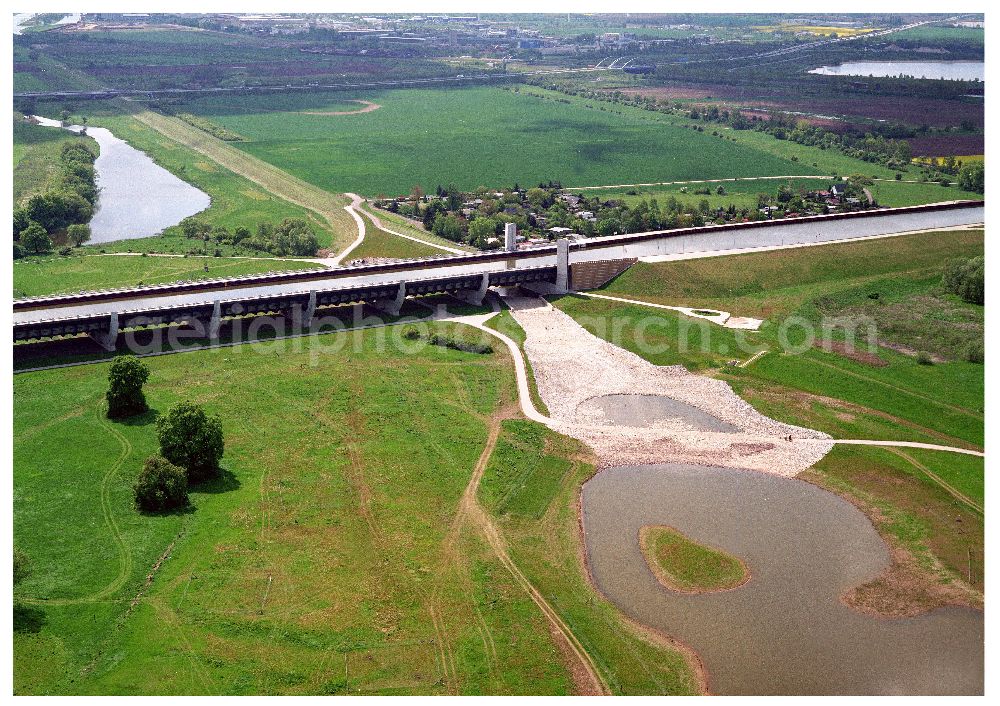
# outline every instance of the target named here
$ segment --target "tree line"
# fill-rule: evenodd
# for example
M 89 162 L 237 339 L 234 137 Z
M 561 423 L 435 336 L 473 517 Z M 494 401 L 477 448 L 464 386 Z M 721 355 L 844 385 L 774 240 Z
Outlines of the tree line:
M 84 141 L 64 143 L 59 155 L 59 175 L 53 187 L 43 193 L 32 196 L 24 206 L 13 209 L 14 259 L 29 253 L 49 252 L 52 248 L 52 235 L 65 230 L 70 242 L 77 246 L 90 239 L 90 229 L 87 224 L 93 215 L 98 195 L 94 165 L 97 155 Z
M 180 222 L 180 227 L 185 237 L 204 242 L 206 251 L 210 242 L 234 247 L 252 252 L 270 254 L 278 256 L 315 256 L 319 248 L 318 239 L 311 227 L 304 219 L 286 218 L 277 224 L 262 222 L 258 224 L 255 233 L 243 226 L 231 230 L 224 226 L 212 226 L 204 221 L 194 217 L 189 217 Z M 215 254 L 222 254 L 218 249 Z

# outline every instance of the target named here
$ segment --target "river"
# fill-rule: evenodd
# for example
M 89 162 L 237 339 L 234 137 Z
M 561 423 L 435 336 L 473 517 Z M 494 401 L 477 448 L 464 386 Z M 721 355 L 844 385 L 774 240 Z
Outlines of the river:
M 149 156 L 116 137 L 107 128 L 87 127 L 87 135 L 95 139 L 99 145 L 100 153 L 95 163 L 99 196 L 94 215 L 90 223 L 92 234 L 91 245 L 119 240 L 141 238 L 160 234 L 166 228 L 177 224 L 182 220 L 209 207 L 210 196 L 156 164 Z M 60 121 L 34 116 L 39 124 L 50 127 L 61 127 Z M 82 130 L 81 126 L 74 125 L 65 128 L 75 132 Z
M 985 81 L 985 64 L 981 61 L 867 61 L 865 62 L 848 62 L 834 66 L 822 66 L 808 72 L 814 74 L 865 77 L 871 76 L 880 77 L 892 77 L 905 76 L 913 78 L 948 80 Z

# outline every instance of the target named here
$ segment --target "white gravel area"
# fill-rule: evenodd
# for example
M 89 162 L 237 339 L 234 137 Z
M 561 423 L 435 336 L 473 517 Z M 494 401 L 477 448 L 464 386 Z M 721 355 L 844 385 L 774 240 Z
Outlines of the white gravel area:
M 757 470 L 792 477 L 815 463 L 833 447 L 828 434 L 781 423 L 762 415 L 740 397 L 723 381 L 691 373 L 681 366 L 659 367 L 632 353 L 590 334 L 572 319 L 540 298 L 506 297 L 514 317 L 527 334 L 524 349 L 531 364 L 539 392 L 549 409 L 553 429 L 586 442 L 597 453 L 602 467 L 679 462 Z M 689 405 L 742 430 L 738 432 L 715 432 L 702 430 L 678 417 L 641 426 L 607 425 L 601 412 L 593 407 L 593 398 L 617 394 L 662 395 Z

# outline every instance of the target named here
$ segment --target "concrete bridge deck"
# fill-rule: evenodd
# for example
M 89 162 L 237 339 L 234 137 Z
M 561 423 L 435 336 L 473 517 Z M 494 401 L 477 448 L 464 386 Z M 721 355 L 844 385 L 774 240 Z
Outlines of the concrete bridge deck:
M 385 306 L 391 312 L 407 296 L 449 292 L 480 298 L 488 287 L 547 281 L 565 289 L 570 287 L 570 265 L 661 255 L 824 242 L 934 228 L 946 228 L 981 223 L 984 219 L 984 202 L 957 202 L 933 205 L 740 224 L 720 225 L 595 238 L 515 251 L 446 256 L 378 265 L 337 268 L 325 271 L 277 273 L 245 277 L 21 299 L 13 303 L 14 341 L 87 333 L 99 337 L 127 327 L 207 320 L 265 312 L 314 311 L 316 307 L 351 302 L 367 302 Z

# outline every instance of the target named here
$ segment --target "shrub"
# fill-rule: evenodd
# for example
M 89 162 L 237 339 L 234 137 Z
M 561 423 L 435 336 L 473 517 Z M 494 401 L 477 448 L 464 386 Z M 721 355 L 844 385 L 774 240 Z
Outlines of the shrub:
M 480 354 L 489 354 L 493 353 L 493 349 L 491 345 L 487 344 L 480 344 L 437 334 L 433 334 L 428 339 L 430 344 L 464 352 Z
M 967 347 L 964 357 L 967 362 L 979 364 L 984 363 L 985 355 L 984 346 L 982 342 L 974 342 Z
M 58 254 L 65 257 L 71 255 L 73 251 L 72 247 L 67 246 L 59 249 Z
M 135 502 L 140 509 L 149 512 L 156 512 L 185 507 L 188 503 L 188 484 L 186 472 L 181 468 L 171 463 L 162 457 L 154 455 L 147 458 L 134 486 Z
M 108 374 L 109 388 L 106 394 L 108 405 L 108 417 L 113 419 L 129 417 L 145 412 L 148 408 L 142 388 L 149 375 L 149 368 L 134 356 L 130 355 L 117 356 L 112 362 Z
M 958 295 L 966 302 L 981 305 L 985 303 L 985 259 L 981 256 L 957 261 L 948 266 L 942 278 L 942 285 L 948 292 Z
M 200 406 L 185 401 L 172 407 L 166 415 L 157 420 L 157 427 L 161 455 L 172 463 L 186 469 L 188 480 L 192 484 L 217 476 L 219 472 L 219 463 L 224 451 L 224 442 L 221 422 L 217 416 L 208 416 Z
M 23 258 L 25 254 L 24 248 L 17 242 L 13 242 L 13 259 L 15 260 Z
M 927 351 L 921 351 L 917 353 L 916 359 L 918 364 L 923 365 L 933 365 L 933 361 L 931 356 Z
M 985 188 L 984 181 L 985 174 L 983 162 L 974 162 L 963 165 L 960 170 L 958 176 L 958 183 L 963 190 L 983 193 Z

